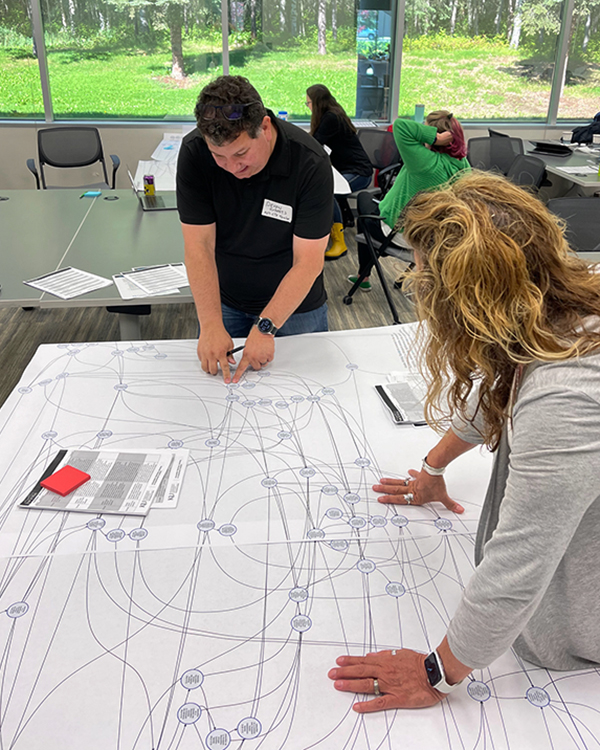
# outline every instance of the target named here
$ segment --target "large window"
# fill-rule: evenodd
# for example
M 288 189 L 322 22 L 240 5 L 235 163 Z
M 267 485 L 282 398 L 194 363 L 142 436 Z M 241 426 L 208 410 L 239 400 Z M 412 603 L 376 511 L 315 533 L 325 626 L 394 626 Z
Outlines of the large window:
M 0 118 L 43 118 L 44 112 L 40 79 L 40 73 L 37 60 L 37 51 L 33 42 L 31 24 L 31 11 L 27 0 L 9 0 L 0 4 Z
M 443 108 L 451 110 L 460 119 L 530 119 L 547 117 L 562 4 L 552 0 L 408 0 L 406 4 L 406 24 L 403 50 L 400 107 L 400 115 L 412 115 L 416 104 L 425 104 L 425 111 Z
M 600 4 L 593 0 L 575 0 L 571 30 L 569 36 L 569 46 L 565 76 L 558 109 L 558 118 L 569 120 L 583 118 L 590 121 L 600 109 Z

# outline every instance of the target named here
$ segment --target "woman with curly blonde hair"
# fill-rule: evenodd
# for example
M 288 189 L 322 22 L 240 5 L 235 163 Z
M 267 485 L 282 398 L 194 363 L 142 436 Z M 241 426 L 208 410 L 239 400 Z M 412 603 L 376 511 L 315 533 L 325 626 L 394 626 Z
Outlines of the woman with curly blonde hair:
M 561 223 L 533 196 L 499 176 L 473 172 L 439 191 L 415 195 L 401 216 L 405 237 L 414 249 L 417 267 L 411 281 L 422 322 L 424 373 L 429 384 L 425 408 L 431 425 L 448 430 L 423 460 L 421 471 L 410 470 L 410 480 L 383 479 L 374 488 L 381 502 L 418 505 L 438 501 L 459 514 L 464 509 L 448 496 L 443 476 L 447 464 L 479 443 L 495 451 L 495 462 L 479 524 L 475 553 L 477 567 L 438 649 L 428 656 L 404 648 L 360 657 L 342 656 L 330 674 L 337 689 L 377 695 L 373 700 L 355 704 L 357 712 L 434 705 L 475 669 L 484 669 L 511 646 L 521 658 L 550 669 L 573 670 L 600 666 L 600 475 L 600 275 L 569 251 Z

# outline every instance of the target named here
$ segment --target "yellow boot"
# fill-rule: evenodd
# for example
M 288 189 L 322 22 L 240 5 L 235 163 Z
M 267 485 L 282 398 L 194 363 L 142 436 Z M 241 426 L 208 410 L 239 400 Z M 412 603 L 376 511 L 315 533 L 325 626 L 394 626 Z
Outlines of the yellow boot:
M 348 252 L 343 233 L 343 223 L 334 223 L 332 227 L 331 234 L 332 241 L 331 246 L 325 253 L 325 260 L 335 260 L 344 256 Z

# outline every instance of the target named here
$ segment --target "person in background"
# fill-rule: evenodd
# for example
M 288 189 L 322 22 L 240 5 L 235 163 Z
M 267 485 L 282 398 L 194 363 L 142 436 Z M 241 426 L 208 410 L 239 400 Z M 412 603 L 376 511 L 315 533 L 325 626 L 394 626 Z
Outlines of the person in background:
M 362 190 L 370 184 L 373 171 L 371 163 L 359 140 L 356 129 L 342 107 L 336 100 L 327 87 L 321 84 L 315 84 L 306 90 L 306 104 L 311 111 L 310 134 L 322 145 L 330 148 L 330 159 L 332 164 L 348 182 L 352 191 Z M 332 244 L 325 254 L 326 260 L 335 260 L 348 253 L 343 233 L 344 225 L 353 226 L 353 218 L 346 199 L 342 196 L 335 196 L 333 227 L 331 231 Z M 344 207 L 346 215 L 343 217 L 340 204 Z
M 476 445 L 486 444 L 496 455 L 481 516 L 475 546 L 476 569 L 437 649 L 429 655 L 402 648 L 359 657 L 341 656 L 329 674 L 338 690 L 375 694 L 376 699 L 354 704 L 358 712 L 405 707 L 425 707 L 439 702 L 475 669 L 483 670 L 512 646 L 519 658 L 556 671 L 600 668 L 600 598 L 592 593 L 600 590 L 600 274 L 568 249 L 561 222 L 536 198 L 499 175 L 478 172 L 455 181 L 444 189 L 414 196 L 401 219 L 406 237 L 415 253 L 416 270 L 410 277 L 424 336 L 423 373 L 428 383 L 425 412 L 432 427 L 451 426 L 425 457 L 420 471 L 409 470 L 410 479 L 384 479 L 373 487 L 382 503 L 421 505 L 435 501 L 460 514 L 464 509 L 449 497 L 443 475 L 447 464 Z
M 333 176 L 328 157 L 310 135 L 292 124 L 276 118 L 247 79 L 240 76 L 221 76 L 207 85 L 200 93 L 195 110 L 197 127 L 183 139 L 177 167 L 177 200 L 184 241 L 185 262 L 200 324 L 198 355 L 204 371 L 215 375 L 221 369 L 225 382 L 229 382 L 234 337 L 246 338 L 244 352 L 233 379 L 236 383 L 249 366 L 258 370 L 273 360 L 276 336 L 323 331 L 328 329 L 326 297 L 323 281 L 323 256 L 329 237 L 333 207 Z
M 427 115 L 425 125 L 411 120 L 396 119 L 393 126 L 394 138 L 403 162 L 403 166 L 391 188 L 379 203 L 368 193 L 359 195 L 359 214 L 370 214 L 381 217 L 381 223 L 371 222 L 369 227 L 373 237 L 381 243 L 393 229 L 404 206 L 416 193 L 443 185 L 460 172 L 469 171 L 470 166 L 466 158 L 467 148 L 463 130 L 458 120 L 448 110 L 438 110 Z M 366 244 L 359 242 L 357 246 L 359 259 L 359 273 L 364 270 L 368 275 L 361 284 L 361 290 L 370 292 L 371 286 L 368 276 L 372 266 L 372 259 Z M 351 276 L 347 279 L 354 284 L 359 276 Z M 402 237 L 397 237 L 397 244 L 405 246 Z

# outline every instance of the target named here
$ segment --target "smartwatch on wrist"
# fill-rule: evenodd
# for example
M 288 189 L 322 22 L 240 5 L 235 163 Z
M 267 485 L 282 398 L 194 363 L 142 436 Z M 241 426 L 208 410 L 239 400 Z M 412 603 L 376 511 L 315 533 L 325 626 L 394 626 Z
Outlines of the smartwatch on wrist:
M 444 694 L 448 694 L 455 690 L 463 682 L 461 681 L 453 685 L 447 683 L 446 678 L 441 659 L 436 651 L 434 651 L 426 657 L 424 663 L 428 681 L 433 688 Z
M 254 324 L 257 328 L 262 334 L 269 334 L 274 336 L 279 330 L 274 324 L 271 319 L 266 317 L 262 317 L 258 316 Z

